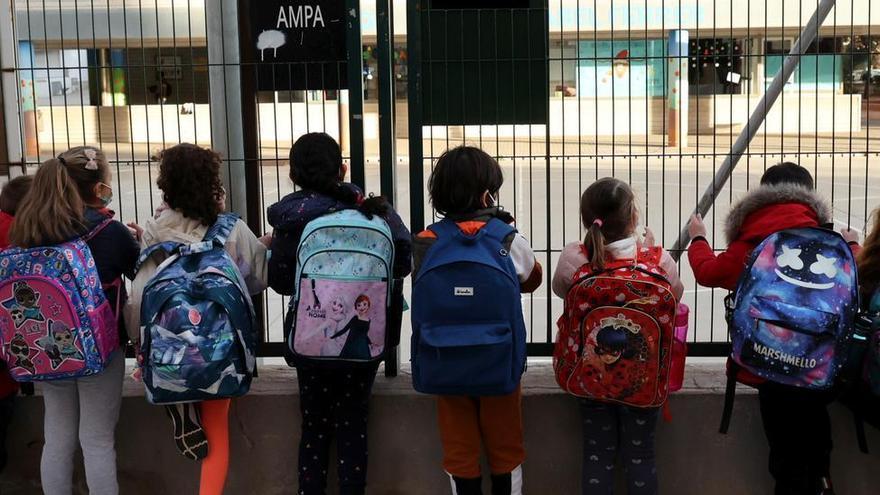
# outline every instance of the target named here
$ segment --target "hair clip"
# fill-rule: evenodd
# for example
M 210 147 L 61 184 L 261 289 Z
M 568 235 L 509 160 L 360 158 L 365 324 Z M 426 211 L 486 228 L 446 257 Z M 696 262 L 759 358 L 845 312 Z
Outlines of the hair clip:
M 98 170 L 98 165 L 96 159 L 97 155 L 97 151 L 94 149 L 88 148 L 83 151 L 85 155 L 88 160 L 84 166 L 85 169 L 90 170 Z
M 601 229 L 603 225 L 603 221 L 600 219 L 596 219 L 593 221 L 593 225 L 596 225 Z

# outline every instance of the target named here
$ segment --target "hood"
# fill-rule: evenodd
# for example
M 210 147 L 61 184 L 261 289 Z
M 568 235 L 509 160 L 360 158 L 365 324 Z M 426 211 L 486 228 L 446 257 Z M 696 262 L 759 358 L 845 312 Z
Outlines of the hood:
M 267 213 L 268 223 L 274 228 L 292 231 L 300 231 L 310 221 L 325 214 L 346 209 L 357 208 L 357 203 L 348 203 L 321 193 L 308 190 L 299 190 L 284 197 L 278 202 L 269 207 Z M 361 202 L 364 193 L 356 185 L 342 182 L 341 187 L 352 193 Z
M 169 208 L 163 210 L 155 217 L 148 220 L 144 227 L 142 242 L 144 247 L 163 242 L 171 241 L 189 244 L 201 241 L 208 230 L 208 226 L 203 225 L 200 221 L 188 218 L 178 211 Z
M 827 202 L 815 191 L 793 184 L 780 184 L 769 186 L 761 186 L 750 192 L 738 202 L 732 206 L 726 222 L 725 233 L 727 242 L 730 243 L 737 239 L 762 239 L 772 233 L 783 229 L 823 225 L 832 222 L 831 209 Z

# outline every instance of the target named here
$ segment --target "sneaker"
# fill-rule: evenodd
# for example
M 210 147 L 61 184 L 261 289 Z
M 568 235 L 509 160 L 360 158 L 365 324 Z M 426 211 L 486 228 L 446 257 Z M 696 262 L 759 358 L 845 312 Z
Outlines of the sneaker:
M 198 407 L 193 403 L 167 405 L 165 409 L 173 424 L 173 432 L 176 445 L 180 453 L 186 458 L 197 461 L 205 458 L 208 454 L 208 442 L 201 425 Z

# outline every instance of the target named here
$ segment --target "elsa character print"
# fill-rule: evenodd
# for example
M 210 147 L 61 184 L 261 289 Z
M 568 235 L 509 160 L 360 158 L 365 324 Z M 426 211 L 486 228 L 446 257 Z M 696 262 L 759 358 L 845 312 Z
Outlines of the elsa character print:
M 322 332 L 325 339 L 321 349 L 320 356 L 339 356 L 343 349 L 344 344 L 344 340 L 334 338 L 334 336 L 341 328 L 346 318 L 346 302 L 342 296 L 337 296 L 331 302 L 326 315 L 326 321 L 318 330 Z
M 361 294 L 355 301 L 354 307 L 356 312 L 347 325 L 331 337 L 332 340 L 348 333 L 345 343 L 339 355 L 339 358 L 367 360 L 371 358 L 371 342 L 368 335 L 370 327 L 369 313 L 371 308 L 371 302 L 368 296 Z

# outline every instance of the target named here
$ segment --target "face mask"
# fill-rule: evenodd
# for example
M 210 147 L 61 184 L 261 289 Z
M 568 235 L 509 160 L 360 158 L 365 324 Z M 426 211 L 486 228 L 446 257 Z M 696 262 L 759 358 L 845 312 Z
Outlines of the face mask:
M 108 189 L 109 193 L 105 196 L 98 197 L 101 202 L 103 207 L 107 207 L 111 203 L 113 198 L 113 194 L 112 187 L 108 186 L 107 184 L 101 183 L 99 183 Z
M 498 195 L 493 196 L 492 194 L 487 191 L 486 195 L 488 196 L 487 198 L 487 202 L 486 207 L 494 207 L 498 205 L 499 204 L 499 200 Z

